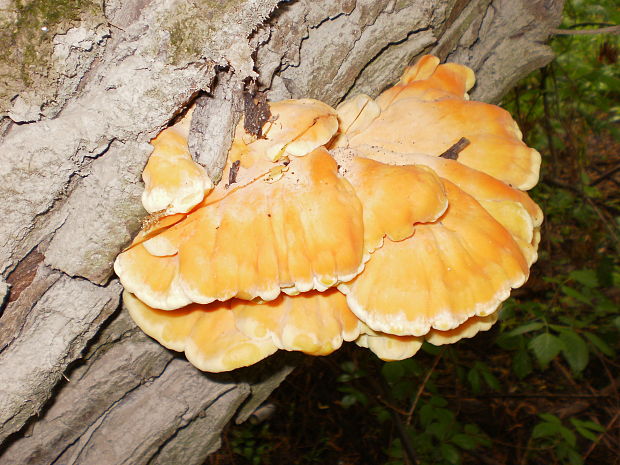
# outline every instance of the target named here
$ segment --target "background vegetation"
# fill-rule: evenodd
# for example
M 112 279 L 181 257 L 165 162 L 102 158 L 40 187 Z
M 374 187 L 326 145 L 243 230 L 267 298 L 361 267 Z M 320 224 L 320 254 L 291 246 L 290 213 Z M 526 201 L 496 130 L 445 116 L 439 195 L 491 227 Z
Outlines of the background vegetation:
M 300 357 L 300 366 L 269 399 L 278 409 L 268 420 L 229 428 L 220 452 L 210 458 L 208 464 L 403 464 L 415 462 L 421 465 L 486 464 L 620 464 L 620 372 L 616 355 L 619 349 L 620 308 L 620 109 L 619 36 L 607 34 L 554 35 L 552 42 L 558 60 L 522 81 L 501 104 L 510 110 L 523 130 L 525 141 L 543 154 L 542 180 L 532 194 L 546 214 L 538 263 L 534 265 L 529 282 L 504 305 L 499 323 L 491 331 L 442 349 L 426 344 L 416 357 L 400 362 L 382 363 L 369 352 L 349 345 L 328 358 Z M 562 29 L 592 29 L 620 24 L 620 10 L 615 0 L 600 1 L 568 0 Z

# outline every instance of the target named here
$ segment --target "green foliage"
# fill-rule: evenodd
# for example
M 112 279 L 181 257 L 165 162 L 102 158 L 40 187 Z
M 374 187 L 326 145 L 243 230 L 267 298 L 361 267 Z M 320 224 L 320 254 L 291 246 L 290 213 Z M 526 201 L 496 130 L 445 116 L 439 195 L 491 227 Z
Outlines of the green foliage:
M 620 79 L 617 72 L 617 63 L 614 59 L 619 42 L 616 35 L 603 34 L 584 36 L 555 36 L 551 42 L 558 59 L 538 73 L 534 73 L 524 80 L 509 96 L 504 103 L 516 118 L 531 144 L 539 149 L 550 150 L 550 142 L 558 144 L 556 148 L 561 148 L 566 142 L 573 143 L 567 135 L 575 128 L 575 123 L 584 123 L 598 132 L 605 130 L 611 131 L 618 137 L 617 123 L 620 118 L 620 106 L 617 99 L 620 86 Z M 570 0 L 566 2 L 564 19 L 560 27 L 566 29 L 594 28 L 620 24 L 620 14 L 615 0 L 593 2 L 588 0 Z M 552 118 L 548 120 L 554 134 L 548 134 L 546 124 L 541 124 L 547 116 Z
M 560 354 L 576 376 L 587 368 L 592 351 L 608 357 L 615 356 L 618 334 L 618 329 L 615 323 L 618 307 L 607 294 L 610 290 L 620 285 L 620 268 L 617 264 L 610 268 L 605 260 L 600 268 L 574 270 L 566 274 L 544 278 L 548 285 L 544 302 L 521 302 L 511 299 L 506 303 L 502 312 L 502 319 L 504 332 L 498 337 L 497 344 L 505 350 L 514 350 L 513 369 L 518 378 L 523 378 L 532 372 L 533 367 L 530 353 L 542 369 L 546 368 Z
M 272 441 L 269 441 L 272 437 L 269 431 L 269 424 L 255 425 L 248 423 L 247 428 L 232 430 L 231 446 L 234 453 L 246 459 L 248 464 L 255 465 L 260 465 L 266 463 L 265 459 L 268 455 L 272 448 Z
M 474 394 L 478 394 L 482 392 L 483 387 L 483 383 L 492 390 L 497 391 L 501 389 L 500 383 L 496 376 L 491 371 L 487 364 L 477 360 L 467 372 L 467 379 Z
M 582 457 L 577 448 L 577 435 L 581 435 L 582 437 L 591 441 L 596 441 L 598 434 L 605 432 L 605 428 L 595 422 L 573 418 L 570 419 L 570 425 L 566 426 L 557 416 L 547 413 L 539 414 L 541 421 L 533 428 L 531 437 L 534 447 L 552 449 L 560 460 L 564 463 L 572 465 L 582 465 L 583 461 Z
M 383 363 L 379 375 L 369 375 L 369 371 L 358 368 L 351 362 L 341 363 L 342 373 L 337 380 L 341 383 L 338 390 L 344 394 L 341 399 L 341 406 L 348 408 L 354 407 L 361 408 L 373 404 L 369 410 L 379 424 L 385 424 L 393 420 L 392 402 L 409 406 L 410 415 L 403 419 L 404 431 L 416 452 L 420 465 L 431 464 L 447 465 L 460 464 L 462 451 L 471 451 L 491 444 L 489 439 L 475 423 L 461 423 L 449 405 L 449 401 L 439 393 L 434 381 L 436 375 L 431 372 L 427 379 L 428 370 L 421 361 L 414 359 Z M 494 389 L 499 388 L 499 383 L 487 365 L 481 362 L 476 362 L 470 367 L 468 377 L 476 379 L 475 383 L 490 385 Z M 394 438 L 385 451 L 389 465 L 403 464 L 405 455 L 401 438 Z M 383 384 L 390 398 L 388 403 L 379 401 L 376 394 L 382 391 L 380 384 Z M 419 397 L 417 393 L 420 383 L 424 383 L 424 389 L 430 397 Z M 374 391 L 367 388 L 374 385 Z
M 543 446 L 555 450 L 557 457 L 565 463 L 573 465 L 581 465 L 583 462 L 580 455 L 576 450 L 577 441 L 576 436 L 572 430 L 564 426 L 559 418 L 551 414 L 540 414 L 539 416 L 543 421 L 537 424 L 532 431 L 532 439 Z
M 365 406 L 368 405 L 368 397 L 363 391 L 355 387 L 352 383 L 355 380 L 363 379 L 366 375 L 364 371 L 360 369 L 352 362 L 346 362 L 341 365 L 343 373 L 338 377 L 337 381 L 342 384 L 338 386 L 338 391 L 344 394 L 341 400 L 341 404 L 344 408 L 348 408 L 358 404 Z

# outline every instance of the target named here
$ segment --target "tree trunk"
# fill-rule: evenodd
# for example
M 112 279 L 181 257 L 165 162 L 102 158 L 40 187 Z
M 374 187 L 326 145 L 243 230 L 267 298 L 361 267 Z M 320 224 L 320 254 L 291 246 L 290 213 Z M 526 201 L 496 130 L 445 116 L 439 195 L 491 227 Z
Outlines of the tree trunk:
M 553 58 L 545 43 L 549 29 L 558 25 L 563 0 L 292 0 L 241 0 L 222 2 L 189 0 L 73 0 L 68 2 L 0 0 L 0 156 L 2 225 L 0 231 L 0 464 L 172 464 L 199 464 L 218 447 L 220 431 L 232 417 L 242 422 L 286 376 L 294 364 L 288 355 L 277 355 L 254 367 L 222 375 L 203 374 L 141 333 L 119 307 L 120 284 L 112 275 L 113 259 L 137 231 L 142 215 L 140 174 L 150 151 L 149 141 L 195 98 L 201 98 L 189 142 L 196 157 L 214 173 L 227 150 L 241 108 L 239 94 L 250 79 L 272 99 L 313 97 L 334 105 L 345 97 L 362 91 L 373 96 L 397 79 L 403 68 L 425 52 L 472 67 L 479 80 L 471 98 L 497 102 L 515 81 Z

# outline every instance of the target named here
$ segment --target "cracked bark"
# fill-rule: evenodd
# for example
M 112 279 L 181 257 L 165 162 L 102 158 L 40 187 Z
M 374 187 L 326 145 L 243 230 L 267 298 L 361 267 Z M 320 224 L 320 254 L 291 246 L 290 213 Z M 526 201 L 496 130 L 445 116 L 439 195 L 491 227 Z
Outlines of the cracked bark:
M 403 67 L 427 51 L 474 68 L 479 80 L 472 97 L 496 102 L 517 79 L 553 58 L 545 44 L 549 29 L 558 25 L 562 0 L 353 0 L 313 1 L 241 0 L 218 7 L 207 1 L 106 0 L 102 7 L 47 26 L 49 33 L 40 49 L 51 51 L 44 64 L 48 71 L 24 77 L 25 68 L 10 79 L 0 79 L 0 193 L 3 222 L 0 233 L 0 464 L 200 463 L 218 446 L 220 431 L 233 416 L 243 422 L 291 370 L 291 358 L 280 354 L 254 367 L 226 375 L 207 375 L 194 370 L 186 361 L 144 336 L 118 307 L 120 287 L 112 275 L 112 260 L 137 230 L 142 216 L 140 174 L 151 148 L 147 142 L 198 96 L 200 102 L 190 136 L 193 155 L 216 177 L 241 108 L 239 97 L 244 81 L 253 78 L 270 99 L 315 97 L 334 105 L 348 95 L 364 92 L 373 96 L 397 79 Z M 0 23 L 16 19 L 12 1 L 7 1 Z M 0 71 L 3 78 L 12 67 L 3 62 Z

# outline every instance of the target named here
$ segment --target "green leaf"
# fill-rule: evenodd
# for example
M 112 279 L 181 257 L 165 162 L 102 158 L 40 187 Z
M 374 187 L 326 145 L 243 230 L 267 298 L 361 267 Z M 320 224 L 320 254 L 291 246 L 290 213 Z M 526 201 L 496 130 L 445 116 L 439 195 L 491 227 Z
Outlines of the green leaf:
M 558 337 L 548 333 L 544 333 L 537 336 L 529 342 L 529 347 L 533 352 L 541 366 L 546 367 L 550 361 L 558 355 L 563 348 L 563 343 Z
M 501 388 L 501 386 L 499 381 L 489 370 L 482 371 L 482 376 L 486 383 L 491 389 L 495 391 L 499 391 Z
M 612 76 L 608 76 L 601 73 L 599 76 L 599 80 L 603 83 L 608 87 L 608 90 L 616 89 L 620 89 L 620 79 L 617 78 Z
M 444 442 L 440 447 L 441 454 L 444 459 L 450 463 L 456 465 L 460 463 L 460 454 L 458 450 L 453 446 Z
M 349 373 L 353 373 L 357 371 L 357 367 L 356 366 L 353 362 L 349 361 L 347 361 L 340 364 L 342 370 Z
M 560 333 L 559 337 L 563 344 L 562 352 L 573 372 L 578 373 L 582 371 L 587 366 L 589 359 L 589 353 L 587 345 L 583 338 L 573 331 L 569 330 L 565 330 Z
M 571 418 L 570 421 L 573 425 L 578 433 L 582 436 L 594 442 L 597 438 L 597 433 L 603 433 L 607 430 L 601 425 L 592 421 L 586 421 L 580 420 L 576 418 Z
M 481 387 L 481 383 L 480 372 L 475 368 L 471 368 L 467 374 L 467 378 L 472 388 L 472 391 L 477 395 L 480 391 Z
M 340 375 L 337 378 L 337 382 L 346 383 L 354 379 L 354 378 L 352 375 L 345 373 Z
M 567 454 L 569 461 L 570 465 L 581 465 L 583 464 L 583 460 L 580 454 L 576 451 L 572 449 L 567 450 Z
M 423 428 L 425 428 L 430 424 L 434 417 L 434 407 L 428 404 L 424 404 L 419 410 L 418 417 L 419 415 L 420 422 Z
M 350 407 L 358 402 L 365 406 L 368 404 L 368 398 L 364 393 L 357 389 L 351 386 L 346 385 L 338 387 L 338 391 L 347 394 L 342 397 L 341 401 L 342 407 L 346 408 Z
M 587 269 L 583 270 L 577 270 L 573 271 L 569 274 L 569 278 L 589 288 L 593 288 L 598 287 L 599 283 L 596 271 Z
M 576 430 L 579 434 L 585 438 L 591 440 L 589 441 L 594 441 L 597 439 L 597 435 L 589 430 L 585 428 L 577 426 L 576 425 Z
M 601 352 L 605 355 L 610 357 L 614 357 L 615 353 L 614 349 L 607 344 L 607 343 L 594 333 L 586 332 L 584 334 L 591 344 L 597 348 Z
M 510 319 L 515 317 L 516 313 L 516 303 L 514 299 L 510 299 L 505 301 L 500 308 L 500 312 L 499 317 L 501 321 L 506 321 Z
M 452 442 L 462 449 L 471 450 L 476 448 L 478 442 L 475 437 L 465 434 L 456 434 L 451 438 L 451 442 Z
M 601 287 L 613 287 L 613 279 L 614 261 L 608 256 L 604 256 L 600 261 L 597 266 L 596 273 L 597 281 Z
M 618 307 L 616 303 L 609 299 L 605 296 L 599 296 L 595 308 L 599 314 L 613 314 L 617 313 Z
M 436 396 L 432 396 L 428 402 L 431 406 L 436 407 L 445 407 L 448 405 L 448 401 L 444 398 L 439 396 L 434 395 Z
M 400 380 L 404 376 L 405 372 L 405 368 L 398 362 L 386 362 L 383 366 L 381 370 L 382 375 L 388 383 L 393 384 Z
M 522 341 L 524 336 L 520 336 L 512 337 L 506 333 L 502 333 L 496 338 L 495 343 L 502 349 L 506 351 L 512 350 L 516 350 L 522 346 Z
M 563 293 L 569 297 L 573 298 L 578 301 L 585 304 L 589 305 L 593 304 L 591 299 L 575 289 L 568 286 L 561 286 L 561 289 Z
M 564 440 L 567 443 L 572 447 L 576 447 L 576 437 L 574 433 L 566 427 L 562 426 L 559 431 L 561 436 Z
M 464 431 L 469 435 L 476 435 L 480 433 L 480 429 L 479 428 L 476 424 L 470 423 L 469 423 L 464 426 Z
M 531 357 L 530 356 L 526 349 L 521 349 L 516 352 L 513 358 L 513 371 L 521 380 L 531 373 L 533 369 Z
M 556 416 L 552 414 L 546 413 L 542 413 L 538 416 L 547 422 L 552 423 L 559 425 L 562 424 L 560 419 Z
M 436 437 L 439 441 L 443 442 L 449 435 L 450 429 L 450 425 L 438 422 L 434 422 L 427 427 L 426 431 Z
M 391 420 L 391 415 L 389 411 L 385 408 L 380 406 L 376 406 L 371 409 L 371 413 L 376 417 L 378 422 L 380 423 L 384 423 L 390 420 Z
M 435 410 L 434 416 L 437 421 L 451 429 L 454 426 L 455 422 L 454 418 L 454 414 L 450 409 L 439 408 Z
M 421 350 L 431 355 L 438 355 L 443 349 L 443 348 L 439 346 L 435 346 L 425 341 L 422 346 Z
M 357 403 L 357 397 L 349 394 L 342 397 L 341 402 L 342 407 L 346 409 L 351 407 Z
M 388 455 L 393 458 L 401 458 L 404 456 L 400 439 L 397 439 L 393 440 L 388 449 Z
M 559 433 L 562 426 L 554 423 L 543 422 L 536 425 L 532 432 L 532 437 L 536 439 L 536 438 L 549 437 L 555 436 Z
M 509 336 L 516 336 L 522 334 L 540 329 L 544 327 L 544 323 L 540 322 L 532 322 L 518 327 L 511 331 L 506 334 Z
M 575 419 L 585 427 L 592 430 L 602 433 L 606 432 L 606 428 L 603 426 L 593 421 L 586 420 L 584 421 Z
M 397 400 L 403 400 L 408 398 L 412 398 L 415 394 L 415 387 L 412 390 L 413 384 L 408 378 L 404 378 L 399 381 L 391 385 L 391 392 L 393 397 Z

